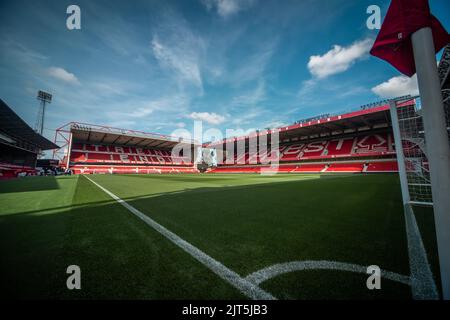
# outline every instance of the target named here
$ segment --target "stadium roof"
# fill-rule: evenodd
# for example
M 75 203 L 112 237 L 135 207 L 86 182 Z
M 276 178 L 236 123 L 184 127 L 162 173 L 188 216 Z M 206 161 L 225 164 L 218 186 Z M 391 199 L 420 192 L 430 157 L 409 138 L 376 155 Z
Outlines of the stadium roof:
M 278 131 L 280 141 L 300 136 L 311 137 L 323 134 L 330 134 L 333 132 L 345 132 L 345 130 L 356 130 L 360 128 L 379 128 L 386 127 L 390 122 L 389 104 L 383 104 L 374 107 L 361 109 L 356 111 L 345 113 L 338 115 L 330 115 L 326 117 L 312 120 L 270 130 L 263 130 L 244 136 L 225 139 L 221 141 L 208 143 L 204 147 L 210 147 L 259 136 L 268 135 Z M 411 105 L 415 103 L 413 98 L 405 98 L 406 102 L 401 103 L 400 105 Z
M 125 129 L 116 128 L 107 126 L 102 126 L 83 123 L 72 122 L 58 129 L 58 131 L 62 131 L 66 130 L 72 134 L 72 141 L 85 142 L 95 144 L 114 144 L 127 146 L 144 147 L 148 147 L 166 149 L 171 148 L 178 144 L 200 145 L 194 140 L 181 138 L 172 136 Z
M 33 145 L 37 148 L 43 150 L 47 150 L 59 148 L 58 146 L 41 135 L 37 133 L 23 120 L 2 100 L 0 98 L 0 131 L 15 140 L 15 139 L 23 141 L 29 144 Z M 7 143 L 14 145 L 14 141 Z

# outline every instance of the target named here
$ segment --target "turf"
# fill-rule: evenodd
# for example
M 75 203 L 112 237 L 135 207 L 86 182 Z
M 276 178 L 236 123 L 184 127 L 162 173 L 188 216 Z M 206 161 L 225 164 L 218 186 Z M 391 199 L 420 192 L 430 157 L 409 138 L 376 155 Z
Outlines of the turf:
M 366 265 L 378 265 L 383 269 L 409 276 L 408 252 L 398 179 L 395 175 L 283 175 L 269 176 L 224 174 L 186 175 L 100 175 L 89 177 L 150 217 L 242 276 L 277 263 L 306 260 L 331 260 Z M 3 258 L 0 263 L 2 271 L 2 293 L 5 297 L 30 298 L 227 299 L 245 298 L 241 293 L 131 214 L 83 176 L 75 177 L 39 177 L 0 182 L 0 240 Z M 365 286 L 366 276 L 344 272 L 316 270 L 285 274 L 264 282 L 261 286 L 279 298 L 295 299 L 334 298 L 411 298 L 409 286 L 383 279 L 382 290 L 368 290 Z M 82 272 L 82 290 L 66 290 L 66 267 L 72 264 L 80 265 Z M 420 221 L 427 234 L 433 234 L 428 217 Z M 435 250 L 432 242 L 426 240 L 425 245 Z

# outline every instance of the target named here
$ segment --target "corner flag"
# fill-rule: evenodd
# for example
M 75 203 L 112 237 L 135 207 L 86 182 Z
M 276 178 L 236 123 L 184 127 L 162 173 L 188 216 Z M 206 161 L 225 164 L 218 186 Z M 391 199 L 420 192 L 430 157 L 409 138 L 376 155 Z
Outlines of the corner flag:
M 429 26 L 432 30 L 435 52 L 437 52 L 450 42 L 450 36 L 441 24 L 430 12 L 428 0 L 392 0 L 380 31 L 370 52 L 373 55 L 388 62 L 401 72 L 410 77 L 416 73 L 415 63 L 412 46 L 411 35 L 418 30 Z

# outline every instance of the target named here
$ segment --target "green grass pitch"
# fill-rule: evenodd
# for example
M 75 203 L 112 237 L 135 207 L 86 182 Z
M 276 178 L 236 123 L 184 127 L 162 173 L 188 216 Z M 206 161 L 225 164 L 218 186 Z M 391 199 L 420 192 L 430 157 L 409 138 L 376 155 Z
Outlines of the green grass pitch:
M 228 174 L 186 175 L 89 175 L 90 178 L 183 239 L 243 277 L 272 265 L 295 261 L 335 261 L 365 266 L 376 265 L 385 270 L 409 276 L 408 249 L 399 183 L 396 175 L 281 175 L 272 176 Z M 246 299 L 243 294 L 135 216 L 82 175 L 65 177 L 33 177 L 0 182 L 0 197 L 1 295 L 7 298 L 120 299 Z M 382 278 L 382 290 L 368 290 L 366 286 L 367 275 L 345 271 L 317 269 L 284 273 L 261 283 L 259 287 L 280 299 L 335 299 L 412 298 L 409 285 Z M 432 214 L 427 210 L 420 210 L 416 214 L 433 273 L 438 271 Z M 81 268 L 82 290 L 67 290 L 66 285 L 66 267 L 77 264 Z

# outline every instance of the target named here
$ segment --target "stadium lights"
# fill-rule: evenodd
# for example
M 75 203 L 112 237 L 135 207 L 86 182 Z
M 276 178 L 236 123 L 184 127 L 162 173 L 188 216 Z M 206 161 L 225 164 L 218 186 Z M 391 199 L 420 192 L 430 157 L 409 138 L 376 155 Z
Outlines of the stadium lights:
M 44 102 L 49 103 L 51 103 L 52 99 L 52 94 L 39 90 L 38 93 L 37 99 Z
M 52 99 L 52 94 L 39 90 L 38 92 L 37 99 L 41 102 L 37 118 L 36 120 L 35 129 L 36 132 L 42 135 L 43 134 L 45 115 L 45 108 L 47 103 L 51 103 Z

